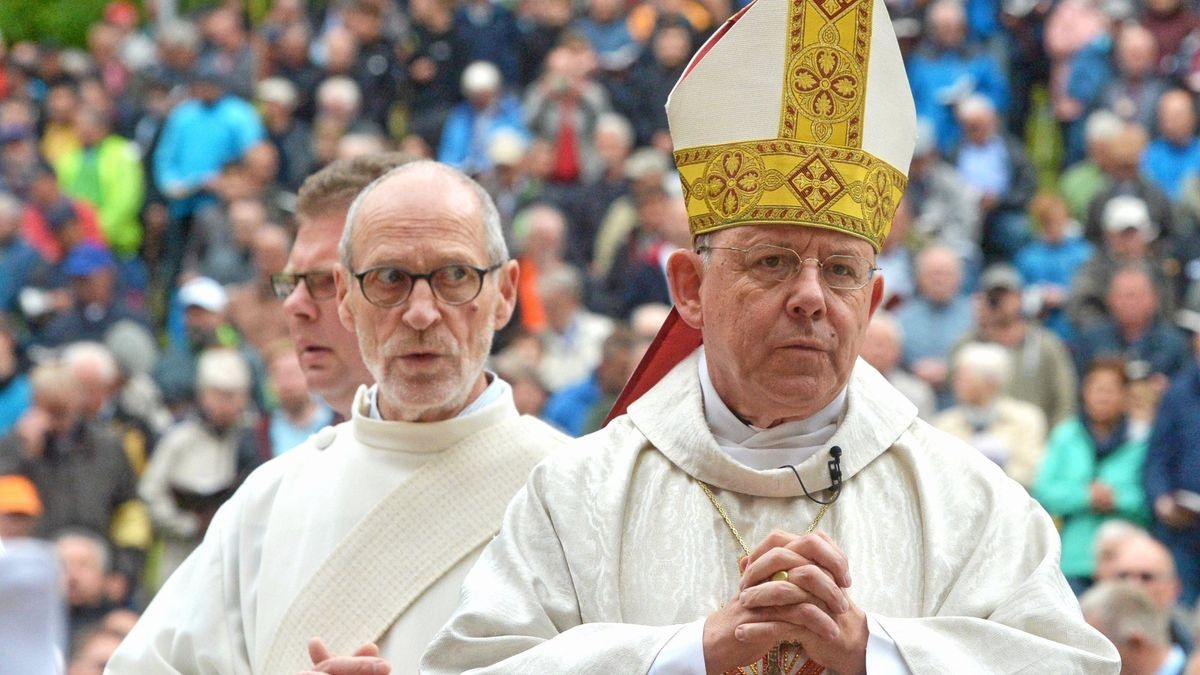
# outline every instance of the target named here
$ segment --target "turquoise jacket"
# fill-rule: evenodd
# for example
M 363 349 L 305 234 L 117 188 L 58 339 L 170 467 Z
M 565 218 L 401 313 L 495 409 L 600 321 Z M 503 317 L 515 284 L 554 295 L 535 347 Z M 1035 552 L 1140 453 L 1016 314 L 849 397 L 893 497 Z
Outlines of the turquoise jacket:
M 1147 449 L 1147 439 L 1127 440 L 1097 464 L 1095 446 L 1077 415 L 1058 424 L 1050 434 L 1046 454 L 1033 487 L 1033 495 L 1049 513 L 1061 520 L 1062 558 L 1061 564 L 1064 575 L 1071 577 L 1091 577 L 1095 567 L 1093 544 L 1097 530 L 1104 521 L 1117 518 L 1145 526 L 1150 521 L 1141 480 Z M 1095 479 L 1111 487 L 1115 496 L 1114 511 L 1102 514 L 1093 511 L 1090 502 L 1090 485 Z

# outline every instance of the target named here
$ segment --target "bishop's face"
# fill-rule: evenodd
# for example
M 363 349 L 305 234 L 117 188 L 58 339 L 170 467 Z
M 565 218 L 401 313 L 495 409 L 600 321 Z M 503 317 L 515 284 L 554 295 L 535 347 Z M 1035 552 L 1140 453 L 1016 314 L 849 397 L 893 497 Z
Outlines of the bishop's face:
M 765 225 L 738 227 L 716 233 L 708 242 L 713 249 L 706 264 L 694 252 L 677 253 L 698 263 L 698 289 L 679 288 L 676 297 L 694 295 L 695 303 L 680 303 L 684 319 L 702 329 L 708 368 L 716 390 L 731 409 L 757 426 L 770 426 L 790 420 L 807 418 L 828 404 L 845 387 L 861 347 L 869 320 L 882 298 L 883 282 L 877 274 L 861 288 L 849 290 L 829 288 L 813 259 L 824 260 L 832 255 L 858 256 L 874 265 L 875 253 L 867 242 L 845 234 L 811 227 Z M 763 243 L 794 250 L 804 260 L 797 275 L 780 283 L 764 283 L 747 269 L 748 256 L 725 247 L 747 249 Z

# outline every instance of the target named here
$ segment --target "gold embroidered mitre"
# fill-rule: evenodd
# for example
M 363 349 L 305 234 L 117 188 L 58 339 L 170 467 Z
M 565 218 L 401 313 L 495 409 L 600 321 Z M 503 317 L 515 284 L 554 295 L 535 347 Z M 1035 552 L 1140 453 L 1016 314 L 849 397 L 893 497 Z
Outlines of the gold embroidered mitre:
M 899 49 L 883 0 L 757 0 L 729 20 L 698 51 L 668 98 L 667 112 L 693 236 L 739 225 L 780 223 L 833 229 L 863 238 L 880 250 L 904 189 L 915 140 L 915 110 Z

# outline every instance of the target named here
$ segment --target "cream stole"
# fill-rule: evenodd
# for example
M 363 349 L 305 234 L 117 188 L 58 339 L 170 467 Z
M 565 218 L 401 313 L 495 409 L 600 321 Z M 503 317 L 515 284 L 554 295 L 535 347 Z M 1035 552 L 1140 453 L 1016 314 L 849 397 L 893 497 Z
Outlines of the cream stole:
M 348 655 L 364 643 L 378 640 L 414 601 L 456 563 L 496 534 L 509 501 L 526 481 L 533 466 L 549 453 L 558 440 L 545 432 L 545 425 L 532 417 L 516 417 L 477 432 L 418 468 L 411 476 L 371 510 L 338 545 L 290 604 L 256 673 L 293 673 L 311 668 L 306 641 L 319 635 L 335 654 Z M 288 494 L 289 482 L 285 477 L 276 500 L 302 499 L 304 495 Z

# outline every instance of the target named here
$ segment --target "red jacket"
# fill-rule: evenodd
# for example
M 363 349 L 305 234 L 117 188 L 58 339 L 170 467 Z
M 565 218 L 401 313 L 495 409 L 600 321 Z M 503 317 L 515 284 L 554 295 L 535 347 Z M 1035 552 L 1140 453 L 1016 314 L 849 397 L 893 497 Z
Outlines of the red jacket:
M 58 263 L 65 253 L 50 227 L 42 210 L 32 204 L 27 204 L 22 216 L 22 231 L 26 241 L 49 263 Z M 76 215 L 81 227 L 83 240 L 105 246 L 107 243 L 100 229 L 94 208 L 79 200 L 72 200 Z

